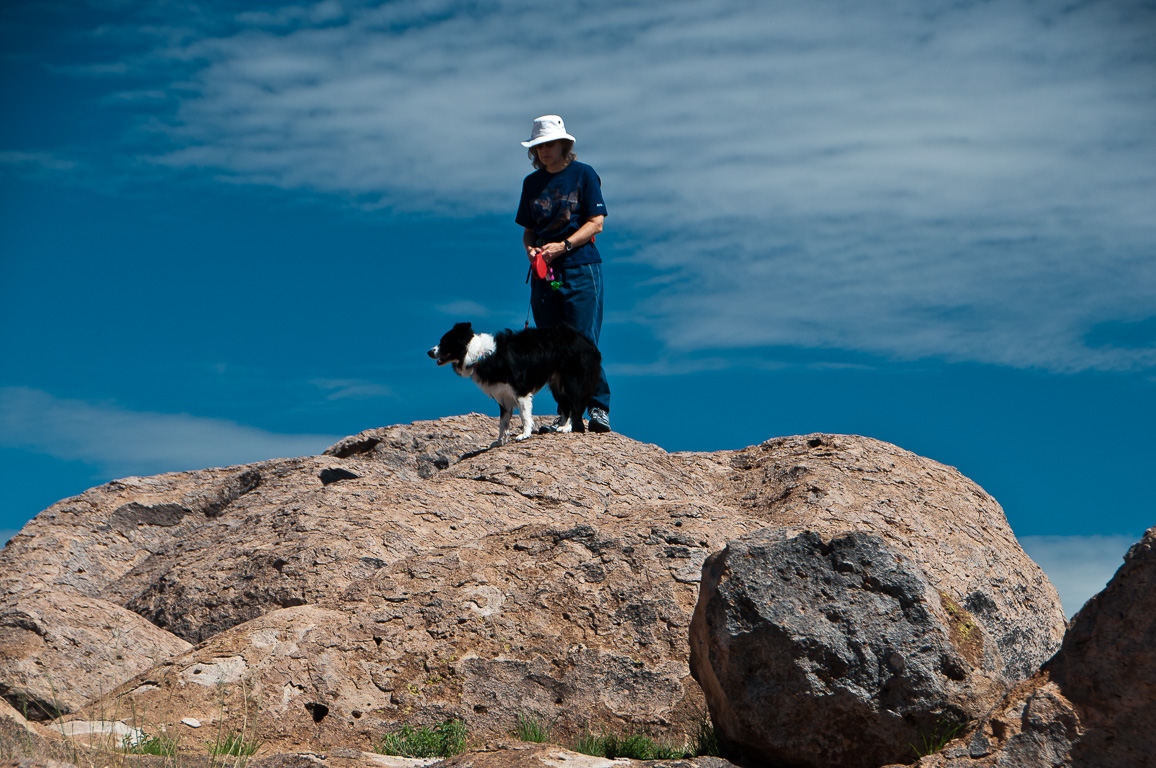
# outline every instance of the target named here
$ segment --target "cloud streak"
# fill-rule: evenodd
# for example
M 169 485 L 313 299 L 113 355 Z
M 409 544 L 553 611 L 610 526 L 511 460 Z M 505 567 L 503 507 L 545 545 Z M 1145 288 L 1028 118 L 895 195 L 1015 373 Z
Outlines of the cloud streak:
M 130 411 L 113 405 L 58 398 L 39 390 L 21 387 L 0 387 L 0 445 L 27 449 L 61 459 L 85 462 L 112 476 L 141 475 L 241 464 L 278 457 L 292 457 L 318 454 L 339 438 L 329 435 L 279 434 L 221 419 L 197 417 L 192 415 Z
M 881 8 L 842 3 L 596 2 L 564 23 L 520 0 L 343 4 L 328 0 L 215 19 L 198 33 L 162 36 L 142 23 L 139 37 L 155 43 L 135 67 L 172 73 L 169 81 L 126 92 L 169 93 L 176 106 L 160 123 L 168 145 L 141 150 L 158 167 L 209 172 L 231 181 L 342 196 L 359 205 L 459 217 L 510 212 L 526 161 L 518 144 L 535 114 L 561 111 L 578 139 L 579 154 L 600 169 L 610 210 L 606 237 L 632 244 L 633 259 L 664 279 L 638 290 L 632 317 L 651 326 L 670 354 L 773 345 L 860 351 L 896 359 L 934 358 L 1063 371 L 1156 369 L 1156 345 L 1088 344 L 1093 328 L 1156 318 L 1156 81 L 1156 11 L 1142 3 L 894 3 Z

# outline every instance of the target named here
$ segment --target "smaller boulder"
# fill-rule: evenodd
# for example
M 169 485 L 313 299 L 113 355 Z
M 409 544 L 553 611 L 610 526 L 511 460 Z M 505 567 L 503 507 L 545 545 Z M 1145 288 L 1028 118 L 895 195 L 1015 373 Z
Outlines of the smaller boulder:
M 31 720 L 44 721 L 69 713 L 156 664 L 190 650 L 191 644 L 158 628 L 131 612 L 109 602 L 44 588 L 9 593 L 0 604 L 0 682 L 0 695 Z
M 945 721 L 962 722 L 985 713 L 1006 690 L 1005 680 L 984 671 L 985 638 L 979 625 L 952 597 L 937 590 L 920 567 L 877 535 L 856 532 L 825 538 L 815 531 L 762 531 L 711 556 L 704 565 L 700 593 L 690 630 L 692 672 L 703 688 L 721 744 L 731 757 L 745 761 L 802 766 L 872 767 L 913 758 L 911 745 Z
M 1127 552 L 1124 563 L 1103 591 L 1092 598 L 1075 616 L 1058 653 L 1045 666 L 1066 697 L 1080 709 L 1085 730 L 1073 758 L 1106 766 L 1138 766 L 1156 755 L 1156 602 L 1156 527 L 1152 528 Z

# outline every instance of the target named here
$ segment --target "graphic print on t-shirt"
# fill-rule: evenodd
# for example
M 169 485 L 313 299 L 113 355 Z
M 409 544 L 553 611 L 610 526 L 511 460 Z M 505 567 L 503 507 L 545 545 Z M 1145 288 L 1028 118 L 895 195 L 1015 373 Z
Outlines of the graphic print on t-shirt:
M 554 185 L 547 185 L 540 195 L 532 204 L 535 219 L 539 222 L 549 224 L 539 231 L 545 235 L 563 232 L 577 215 L 579 206 L 577 189 L 570 190 L 568 194 L 564 194 L 562 189 Z

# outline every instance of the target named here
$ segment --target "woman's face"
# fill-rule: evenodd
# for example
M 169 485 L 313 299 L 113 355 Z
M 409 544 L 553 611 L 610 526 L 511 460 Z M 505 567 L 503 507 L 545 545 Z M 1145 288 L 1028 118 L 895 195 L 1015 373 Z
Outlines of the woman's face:
M 561 140 L 556 140 L 537 145 L 535 148 L 540 164 L 548 169 L 561 164 L 562 144 Z

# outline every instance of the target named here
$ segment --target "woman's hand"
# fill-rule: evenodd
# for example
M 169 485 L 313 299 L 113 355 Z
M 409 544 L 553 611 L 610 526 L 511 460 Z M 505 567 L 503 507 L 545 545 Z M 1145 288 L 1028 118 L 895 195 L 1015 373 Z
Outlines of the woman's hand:
M 564 243 L 557 242 L 555 243 L 547 243 L 538 250 L 545 262 L 549 264 L 555 259 L 565 254 L 566 250 Z

